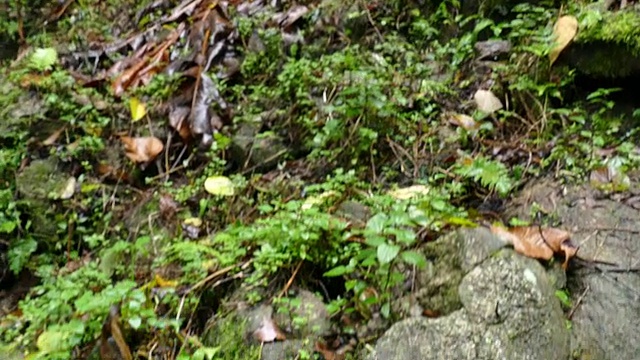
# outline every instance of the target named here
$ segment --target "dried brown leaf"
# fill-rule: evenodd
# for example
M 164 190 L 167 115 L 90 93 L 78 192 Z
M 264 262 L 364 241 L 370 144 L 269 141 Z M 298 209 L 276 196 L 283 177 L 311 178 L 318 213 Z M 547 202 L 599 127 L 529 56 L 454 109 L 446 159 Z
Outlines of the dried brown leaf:
M 550 51 L 549 56 L 550 66 L 556 61 L 560 54 L 571 42 L 575 37 L 577 33 L 578 29 L 578 20 L 573 16 L 567 15 L 560 17 L 554 26 L 553 34 L 556 36 L 555 47 Z
M 163 143 L 157 138 L 152 136 L 144 137 L 136 137 L 122 136 L 120 139 L 124 145 L 127 157 L 134 162 L 141 163 L 152 161 L 161 153 L 164 147 Z
M 61 135 L 66 129 L 66 126 L 62 126 L 62 127 L 53 132 L 53 133 L 42 142 L 42 145 L 46 146 L 50 146 L 56 143 L 56 142 Z
M 564 230 L 553 228 L 543 228 L 535 226 L 528 227 L 524 226 L 507 229 L 499 226 L 491 226 L 491 231 L 497 236 L 507 243 L 512 244 L 515 250 L 519 253 L 529 257 L 547 260 L 551 259 L 554 254 L 565 254 L 565 260 L 563 267 L 565 269 L 571 257 L 575 255 L 577 249 L 570 241 L 571 234 Z
M 183 141 L 188 141 L 191 137 L 191 133 L 188 118 L 190 112 L 190 108 L 186 106 L 177 106 L 172 109 L 169 114 L 169 122 L 171 127 L 178 132 Z
M 280 330 L 271 317 L 265 316 L 262 320 L 261 325 L 258 329 L 254 331 L 253 335 L 256 340 L 260 342 L 272 342 L 276 340 L 286 340 L 285 334 Z

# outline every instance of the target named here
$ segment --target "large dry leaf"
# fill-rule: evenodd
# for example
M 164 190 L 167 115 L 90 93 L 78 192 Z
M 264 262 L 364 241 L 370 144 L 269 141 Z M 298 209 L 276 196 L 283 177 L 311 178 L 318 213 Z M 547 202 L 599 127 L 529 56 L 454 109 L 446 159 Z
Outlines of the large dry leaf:
M 508 229 L 498 226 L 491 226 L 490 228 L 493 233 L 507 243 L 512 244 L 516 252 L 529 257 L 547 260 L 551 259 L 554 254 L 564 254 L 565 260 L 562 267 L 566 269 L 568 262 L 576 253 L 577 249 L 570 241 L 571 234 L 563 230 L 552 228 L 543 228 L 535 226 L 527 227 L 515 227 Z
M 121 140 L 124 145 L 127 157 L 134 162 L 141 163 L 152 161 L 161 153 L 164 147 L 163 143 L 157 138 L 152 136 L 146 137 L 136 137 L 122 136 Z
M 474 100 L 476 104 L 478 110 L 488 114 L 494 113 L 494 112 L 503 108 L 503 105 L 498 97 L 490 91 L 486 90 L 477 90 L 474 96 Z
M 560 54 L 571 42 L 575 37 L 577 33 L 578 29 L 578 21 L 574 16 L 566 15 L 559 18 L 554 27 L 554 31 L 553 32 L 556 38 L 555 44 L 554 48 L 550 51 L 549 56 L 549 60 L 551 65 L 556 61 Z

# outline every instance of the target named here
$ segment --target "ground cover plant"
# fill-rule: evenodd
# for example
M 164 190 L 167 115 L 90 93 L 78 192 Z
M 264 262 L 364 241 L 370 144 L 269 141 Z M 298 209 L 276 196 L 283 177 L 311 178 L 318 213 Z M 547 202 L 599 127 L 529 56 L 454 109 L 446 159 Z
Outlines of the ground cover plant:
M 169 359 L 259 359 L 260 344 L 303 334 L 309 320 L 296 311 L 308 304 L 299 289 L 316 293 L 327 303 L 331 325 L 311 347 L 299 349 L 299 358 L 356 358 L 389 326 L 408 312 L 392 303 L 404 293 L 414 270 L 430 265 L 423 246 L 453 228 L 478 226 L 488 219 L 522 226 L 520 219 L 502 219 L 503 203 L 529 180 L 550 173 L 569 182 L 588 179 L 610 192 L 629 187 L 627 173 L 638 166 L 637 111 L 614 99 L 620 88 L 575 86 L 580 75 L 564 49 L 581 36 L 573 23 L 595 24 L 596 10 L 580 2 L 544 2 L 497 6 L 486 4 L 472 11 L 457 1 L 431 2 L 393 0 L 382 2 L 320 0 L 296 2 L 86 0 L 44 3 L 36 10 L 24 0 L 10 0 L 0 25 L 0 44 L 6 44 L 0 80 L 0 232 L 2 296 L 0 352 L 28 359 L 140 358 Z M 265 320 L 261 332 L 248 335 L 236 310 L 238 304 L 249 307 L 272 303 L 292 324 L 285 330 Z M 367 331 L 355 329 L 373 323 Z

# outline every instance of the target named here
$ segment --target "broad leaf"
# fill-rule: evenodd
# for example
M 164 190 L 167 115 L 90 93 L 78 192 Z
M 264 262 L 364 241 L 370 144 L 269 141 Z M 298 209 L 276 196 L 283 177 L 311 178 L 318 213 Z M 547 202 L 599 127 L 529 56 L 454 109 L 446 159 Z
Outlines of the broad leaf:
M 400 250 L 400 246 L 384 243 L 377 247 L 377 254 L 378 260 L 381 264 L 385 264 L 389 263 L 394 260 L 397 256 Z

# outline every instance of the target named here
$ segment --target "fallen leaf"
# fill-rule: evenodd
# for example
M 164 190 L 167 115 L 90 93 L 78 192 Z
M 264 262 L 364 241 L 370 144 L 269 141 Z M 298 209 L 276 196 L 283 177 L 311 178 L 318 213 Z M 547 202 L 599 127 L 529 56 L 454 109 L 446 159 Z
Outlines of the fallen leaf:
M 164 278 L 158 274 L 155 274 L 154 279 L 156 286 L 160 288 L 173 288 L 177 287 L 178 283 L 178 281 L 174 280 L 168 280 Z
M 319 352 L 322 356 L 324 360 L 337 360 L 335 351 L 331 350 L 323 341 L 316 341 L 315 345 L 314 347 L 316 352 Z
M 477 123 L 473 117 L 464 114 L 460 114 L 454 113 L 456 114 L 452 114 L 448 117 L 448 121 L 452 124 L 461 127 L 466 130 L 475 130 L 479 127 L 479 123 Z
M 476 104 L 478 110 L 488 114 L 491 114 L 498 110 L 502 109 L 503 105 L 498 97 L 490 91 L 481 89 L 476 91 L 474 95 L 474 100 Z
M 593 170 L 590 175 L 590 183 L 593 187 L 601 190 L 620 191 L 627 190 L 632 185 L 629 176 L 620 171 L 620 167 L 611 163 L 606 166 L 599 167 Z
M 188 218 L 183 221 L 182 226 L 183 232 L 188 238 L 195 239 L 199 237 L 201 230 L 202 223 L 203 223 L 201 219 L 196 217 L 191 217 L 193 218 Z
M 159 209 L 161 217 L 165 220 L 172 220 L 175 216 L 178 210 L 178 204 L 171 196 L 167 194 L 161 194 L 159 201 Z
M 77 182 L 76 178 L 72 176 L 67 181 L 64 188 L 59 195 L 59 199 L 64 200 L 70 199 L 74 194 L 75 192 Z
M 138 99 L 134 97 L 130 99 L 129 103 L 130 107 L 132 122 L 134 122 L 138 121 L 143 118 L 146 114 L 146 105 Z
M 265 316 L 262 320 L 260 327 L 256 330 L 253 333 L 254 338 L 258 341 L 262 343 L 267 342 L 272 342 L 276 340 L 286 340 L 286 336 L 276 325 L 271 317 Z
M 524 226 L 513 227 L 508 229 L 500 226 L 492 225 L 490 228 L 492 232 L 506 243 L 513 245 L 515 251 L 521 254 L 529 257 L 547 260 L 551 259 L 554 254 L 564 254 L 565 260 L 562 267 L 566 269 L 568 262 L 576 253 L 577 249 L 570 241 L 571 234 L 563 230 L 552 228 L 543 228 L 535 226 L 528 227 Z
M 339 194 L 336 192 L 331 190 L 323 193 L 317 196 L 312 196 L 306 199 L 302 206 L 301 207 L 302 210 L 307 210 L 313 207 L 313 206 L 322 204 L 326 201 L 325 200 L 333 196 L 337 196 Z
M 55 131 L 41 143 L 45 146 L 50 146 L 54 144 L 65 130 L 66 130 L 66 126 L 62 126 L 62 127 Z
M 571 42 L 576 36 L 578 29 L 578 21 L 574 16 L 566 15 L 559 18 L 554 27 L 553 34 L 556 36 L 555 45 L 551 50 L 549 54 L 550 66 L 556 61 L 560 54 Z
M 235 192 L 233 184 L 230 179 L 224 176 L 214 176 L 206 179 L 204 184 L 205 190 L 209 193 L 213 195 L 229 196 L 233 196 Z
M 389 191 L 389 195 L 399 200 L 405 200 L 419 196 L 423 196 L 429 194 L 429 188 L 423 185 L 414 185 L 408 187 Z
M 161 153 L 164 148 L 162 141 L 157 138 L 152 136 L 144 137 L 136 137 L 122 136 L 120 139 L 124 145 L 127 157 L 132 161 L 138 163 L 148 162 L 153 160 Z
M 178 132 L 181 138 L 185 141 L 189 140 L 191 136 L 191 131 L 189 126 L 188 117 L 190 112 L 190 108 L 186 106 L 177 106 L 170 110 L 169 117 L 169 123 L 172 128 Z

